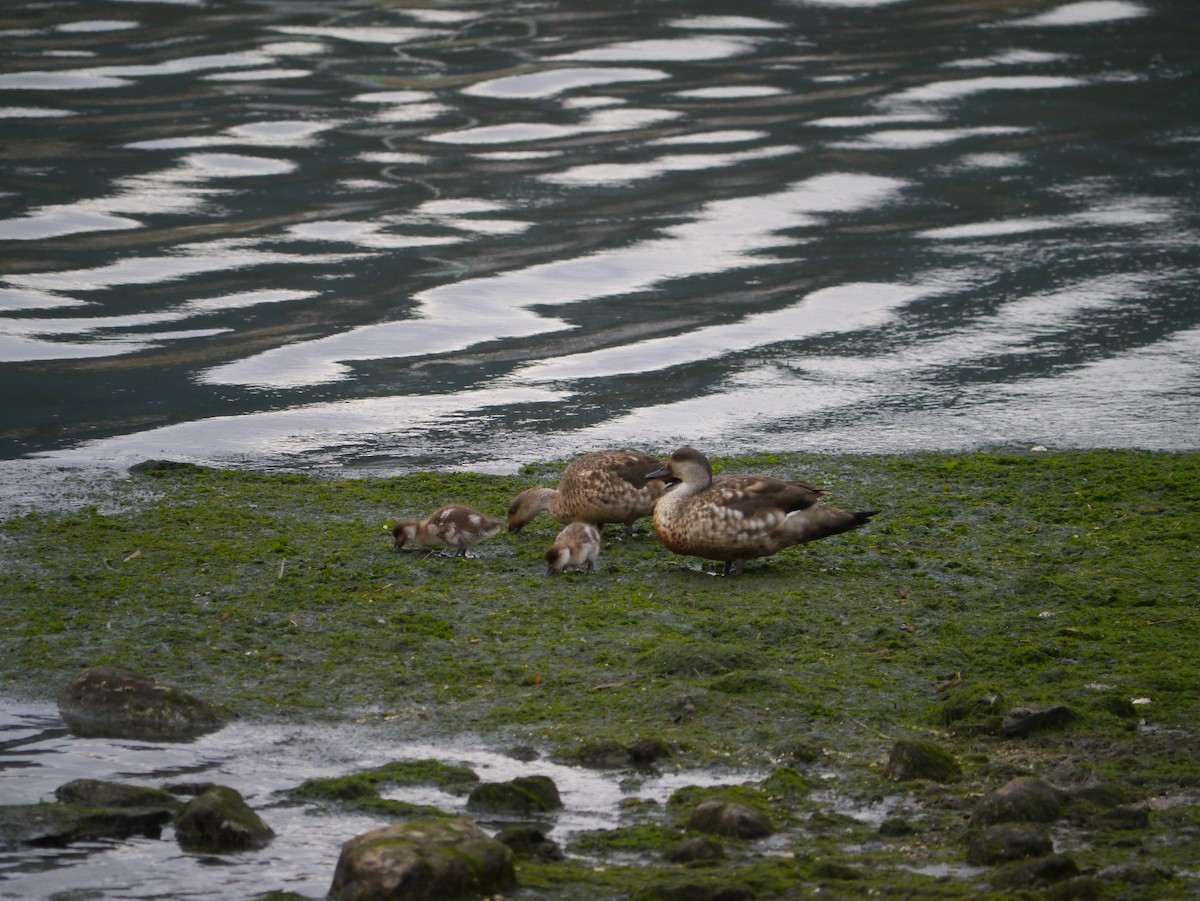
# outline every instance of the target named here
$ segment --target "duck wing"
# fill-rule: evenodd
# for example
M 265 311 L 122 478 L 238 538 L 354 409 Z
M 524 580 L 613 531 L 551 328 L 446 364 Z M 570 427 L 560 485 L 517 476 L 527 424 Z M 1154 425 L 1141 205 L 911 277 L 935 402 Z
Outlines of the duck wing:
M 725 476 L 719 478 L 700 496 L 740 513 L 746 517 L 754 517 L 771 507 L 778 511 L 775 515 L 792 513 L 813 506 L 825 492 L 810 483 L 800 480 L 786 480 L 765 476 Z

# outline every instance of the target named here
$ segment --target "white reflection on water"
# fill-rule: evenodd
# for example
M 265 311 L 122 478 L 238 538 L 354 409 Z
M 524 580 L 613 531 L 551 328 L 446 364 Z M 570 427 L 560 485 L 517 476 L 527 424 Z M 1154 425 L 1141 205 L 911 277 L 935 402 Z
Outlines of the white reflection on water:
M 1000 24 L 1020 26 L 1074 26 L 1116 21 L 1144 16 L 1149 12 L 1144 5 L 1123 0 L 1085 0 L 1073 3 L 1042 13 Z
M 518 383 L 601 377 L 622 374 L 655 371 L 778 343 L 812 336 L 881 326 L 891 319 L 896 310 L 913 300 L 948 290 L 949 285 L 924 286 L 854 283 L 814 291 L 789 308 L 750 316 L 738 322 L 717 325 L 674 336 L 649 340 L 551 359 L 522 367 L 510 376 Z
M 920 103 L 938 103 L 961 100 L 986 91 L 1041 90 L 1082 86 L 1088 83 L 1085 79 L 1069 76 L 1016 75 L 1012 76 L 984 76 L 976 78 L 941 81 L 906 89 L 886 97 L 882 102 L 886 105 L 901 106 Z
M 463 93 L 468 95 L 506 99 L 529 99 L 549 97 L 582 87 L 592 87 L 627 82 L 654 81 L 668 78 L 668 74 L 658 69 L 613 67 L 609 68 L 566 67 L 528 74 L 503 77 L 480 82 L 464 89 Z
M 557 61 L 606 62 L 639 61 L 672 62 L 714 60 L 727 58 L 749 52 L 756 46 L 756 41 L 750 38 L 732 37 L 709 37 L 705 36 L 673 39 L 653 39 L 622 42 L 601 47 L 549 57 Z
M 810 178 L 776 194 L 714 201 L 704 206 L 693 221 L 665 228 L 663 236 L 621 248 L 440 286 L 414 296 L 419 305 L 414 319 L 360 327 L 314 341 L 284 346 L 207 371 L 202 377 L 205 382 L 266 387 L 292 387 L 347 378 L 352 374 L 345 361 L 430 355 L 458 350 L 499 337 L 521 337 L 567 328 L 565 321 L 533 313 L 528 307 L 541 304 L 558 305 L 645 290 L 664 280 L 773 264 L 758 254 L 775 246 L 796 244 L 796 239 L 779 236 L 780 231 L 817 225 L 822 221 L 816 214 L 851 211 L 890 202 L 906 183 L 883 177 L 837 173 Z
M 1027 129 L 1013 127 L 991 126 L 981 126 L 950 129 L 904 129 L 880 131 L 848 141 L 832 142 L 829 146 L 840 149 L 850 149 L 873 150 L 877 149 L 900 150 L 922 149 L 971 138 L 1024 133 Z
M 186 137 L 155 139 L 130 143 L 125 146 L 131 149 L 172 149 L 236 145 L 271 147 L 303 147 L 312 145 L 314 136 L 336 127 L 341 123 L 330 121 L 317 122 L 294 120 L 275 120 L 233 126 L 215 135 L 191 135 Z M 244 172 L 241 174 L 280 174 L 273 171 L 260 172 Z M 232 167 L 226 166 L 221 174 L 231 174 Z
M 542 176 L 542 180 L 552 183 L 566 185 L 612 185 L 625 184 L 674 172 L 724 168 L 747 162 L 772 158 L 801 152 L 802 148 L 796 146 L 778 145 L 759 149 L 721 154 L 683 154 L 669 155 L 637 163 L 607 163 L 584 165 Z
M 498 144 L 559 139 L 585 134 L 615 132 L 641 128 L 678 118 L 681 114 L 675 111 L 651 109 L 617 109 L 605 108 L 587 117 L 576 125 L 562 125 L 546 123 L 511 123 L 500 125 L 482 126 L 432 134 L 424 137 L 426 141 L 456 144 Z

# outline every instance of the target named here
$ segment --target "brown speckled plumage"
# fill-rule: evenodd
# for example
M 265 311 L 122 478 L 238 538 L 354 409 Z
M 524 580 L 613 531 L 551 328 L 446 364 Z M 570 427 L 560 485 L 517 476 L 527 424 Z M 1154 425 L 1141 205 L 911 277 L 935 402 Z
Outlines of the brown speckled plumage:
M 427 548 L 447 547 L 455 550 L 455 556 L 465 557 L 467 550 L 481 540 L 498 534 L 505 526 L 502 522 L 492 519 L 468 506 L 460 504 L 449 504 L 440 508 L 423 520 L 413 519 L 400 522 L 392 529 L 395 548 L 400 551 L 409 540 Z
M 673 485 L 654 507 L 654 528 L 663 544 L 675 553 L 723 561 L 725 574 L 738 575 L 748 559 L 772 555 L 786 548 L 858 528 L 880 511 L 849 512 L 817 502 L 824 491 L 804 481 L 750 475 L 723 477 L 714 481 L 708 459 L 693 448 L 685 447 L 673 452 L 665 467 L 650 476 L 679 483 Z
M 576 521 L 569 524 L 561 530 L 552 546 L 546 551 L 547 574 L 561 572 L 568 566 L 584 566 L 589 573 L 593 570 L 599 556 L 601 541 L 600 531 L 594 524 L 581 521 Z
M 647 474 L 662 467 L 662 461 L 649 455 L 626 450 L 610 449 L 586 454 L 571 462 L 564 471 L 556 489 L 540 487 L 528 489 L 515 497 L 508 511 L 509 531 L 518 531 L 545 509 L 560 523 L 584 521 L 596 524 L 615 523 L 631 526 L 637 519 L 651 515 L 656 500 L 664 491 L 663 482 L 646 480 Z

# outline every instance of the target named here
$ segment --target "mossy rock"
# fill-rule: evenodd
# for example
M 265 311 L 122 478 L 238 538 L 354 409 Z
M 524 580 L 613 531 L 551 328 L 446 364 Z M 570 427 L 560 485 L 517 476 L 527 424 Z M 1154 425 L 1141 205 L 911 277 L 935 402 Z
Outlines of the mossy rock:
M 216 707 L 178 688 L 165 684 L 122 667 L 103 665 L 86 668 L 78 673 L 58 698 L 59 712 L 73 733 L 86 737 L 137 738 L 151 740 L 189 740 L 220 728 L 229 717 Z
M 237 791 L 225 786 L 213 786 L 184 805 L 176 815 L 176 834 L 181 847 L 190 850 L 217 852 L 253 849 L 264 847 L 274 838 L 274 833 L 248 805 Z
M 978 803 L 971 814 L 971 825 L 979 827 L 1003 823 L 1020 822 L 1046 823 L 1055 821 L 1062 815 L 1063 793 L 1044 781 L 1036 778 L 1023 777 L 1011 781 L 985 796 Z
M 169 792 L 160 789 L 92 779 L 77 779 L 58 787 L 55 791 L 55 798 L 62 803 L 97 808 L 140 809 L 161 809 L 173 813 L 182 803 Z
M 774 832 L 774 827 L 765 813 L 752 807 L 717 797 L 701 803 L 692 812 L 685 827 L 689 831 L 749 840 L 767 837 Z
M 551 778 L 543 775 L 534 775 L 496 783 L 482 783 L 473 790 L 467 800 L 467 808 L 473 810 L 527 815 L 558 810 L 563 806 L 556 785 Z
M 890 778 L 900 781 L 923 779 L 941 783 L 958 781 L 963 775 L 962 767 L 953 754 L 933 742 L 925 740 L 901 740 L 896 742 L 891 751 L 886 771 Z
M 494 895 L 516 887 L 513 851 L 504 844 L 490 837 L 474 823 L 461 817 L 445 817 L 383 827 L 352 838 L 343 845 L 335 870 L 329 896 L 334 901 L 374 901 L 387 898 L 429 901 Z
M 967 862 L 977 867 L 1049 855 L 1053 852 L 1053 842 L 1044 829 L 1026 824 L 1003 824 L 989 827 L 973 836 L 967 852 Z

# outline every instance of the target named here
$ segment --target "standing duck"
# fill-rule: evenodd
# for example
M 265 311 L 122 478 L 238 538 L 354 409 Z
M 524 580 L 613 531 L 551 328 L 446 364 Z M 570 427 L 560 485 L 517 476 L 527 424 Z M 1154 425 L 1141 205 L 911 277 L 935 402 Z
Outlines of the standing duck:
M 655 502 L 665 489 L 663 482 L 648 480 L 648 474 L 662 468 L 662 461 L 650 455 L 626 450 L 610 449 L 585 454 L 571 462 L 564 471 L 556 489 L 540 487 L 532 488 L 518 494 L 508 509 L 508 529 L 516 533 L 543 511 L 547 511 L 562 524 L 583 521 L 595 524 L 618 523 L 625 525 L 627 534 L 637 519 L 651 515 Z
M 502 522 L 492 519 L 468 506 L 460 504 L 446 504 L 424 519 L 409 519 L 396 524 L 392 532 L 396 550 L 402 549 L 408 540 L 427 548 L 447 547 L 455 550 L 454 556 L 465 557 L 467 550 L 481 540 L 498 534 L 505 526 Z
M 588 572 L 592 572 L 599 556 L 601 540 L 599 529 L 591 523 L 575 520 L 560 531 L 554 543 L 546 552 L 547 575 L 562 572 L 568 566 L 585 566 Z
M 674 451 L 665 466 L 646 477 L 674 483 L 653 508 L 653 526 L 663 545 L 676 553 L 723 561 L 723 575 L 739 575 L 748 559 L 772 555 L 789 547 L 856 529 L 866 524 L 878 511 L 851 512 L 816 503 L 824 491 L 804 481 L 778 479 L 766 476 L 726 476 L 714 482 L 710 461 L 701 453 L 688 446 Z

